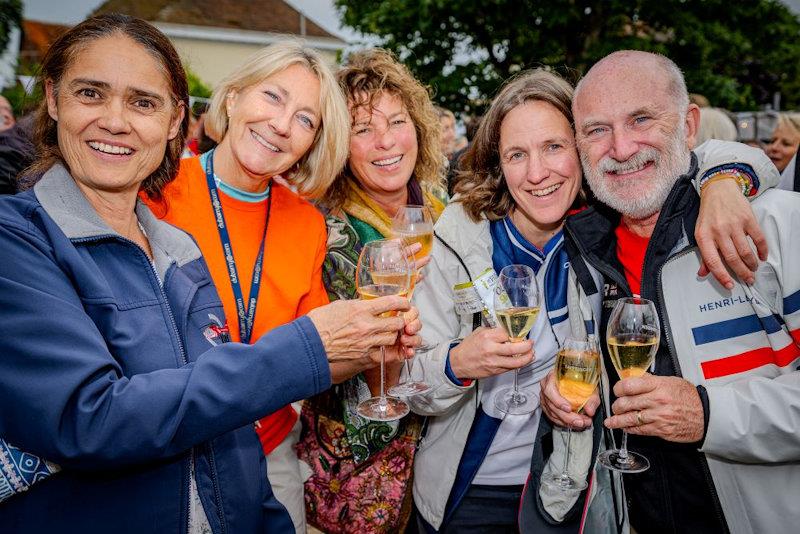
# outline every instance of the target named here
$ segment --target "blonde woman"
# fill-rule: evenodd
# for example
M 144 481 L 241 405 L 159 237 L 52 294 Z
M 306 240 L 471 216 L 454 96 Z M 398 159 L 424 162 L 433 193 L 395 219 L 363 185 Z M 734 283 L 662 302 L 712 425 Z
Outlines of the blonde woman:
M 194 235 L 203 253 L 221 297 L 229 323 L 231 340 L 248 343 L 257 340 L 262 334 L 329 301 L 322 280 L 322 265 L 326 250 L 325 219 L 307 199 L 318 197 L 326 190 L 344 164 L 348 151 L 349 117 L 344 98 L 332 72 L 316 52 L 292 41 L 263 48 L 223 80 L 215 90 L 206 119 L 206 132 L 220 143 L 214 150 L 196 158 L 182 159 L 177 179 L 166 188 L 156 214 Z M 289 404 L 255 424 L 267 461 L 269 479 L 278 499 L 289 511 L 297 532 L 305 532 L 303 485 L 293 447 L 299 435 L 298 415 Z M 332 380 L 337 383 L 348 371 L 335 366 Z M 289 181 L 296 193 L 273 179 L 280 176 Z
M 800 142 L 800 113 L 780 113 L 778 122 L 770 141 L 765 147 L 765 151 L 781 173 L 781 180 L 777 188 L 787 190 L 800 191 L 800 169 L 797 165 L 796 156 Z

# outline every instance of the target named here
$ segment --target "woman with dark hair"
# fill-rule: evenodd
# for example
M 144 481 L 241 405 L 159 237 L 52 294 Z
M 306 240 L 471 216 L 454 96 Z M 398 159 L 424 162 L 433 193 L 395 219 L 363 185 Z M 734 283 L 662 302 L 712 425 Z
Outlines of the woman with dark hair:
M 266 483 L 265 460 L 251 422 L 287 404 L 327 389 L 331 381 L 330 362 L 358 359 L 373 346 L 393 344 L 405 321 L 398 317 L 378 317 L 383 311 L 408 309 L 408 302 L 400 297 L 332 303 L 269 332 L 250 345 L 229 342 L 223 307 L 199 250 L 189 235 L 157 219 L 137 198 L 142 190 L 155 199 L 176 174 L 186 129 L 187 83 L 178 56 L 166 37 L 146 22 L 123 15 L 103 15 L 81 23 L 57 39 L 43 60 L 41 73 L 46 99 L 38 111 L 37 138 L 41 156 L 33 171 L 43 175 L 30 191 L 0 200 L 0 318 L 7 327 L 0 370 L 0 436 L 23 451 L 19 465 L 28 472 L 38 464 L 34 454 L 59 465 L 60 471 L 11 497 L 1 485 L 0 528 L 3 532 L 190 532 L 291 532 L 291 520 Z M 2 447 L 0 465 L 4 473 L 12 467 Z

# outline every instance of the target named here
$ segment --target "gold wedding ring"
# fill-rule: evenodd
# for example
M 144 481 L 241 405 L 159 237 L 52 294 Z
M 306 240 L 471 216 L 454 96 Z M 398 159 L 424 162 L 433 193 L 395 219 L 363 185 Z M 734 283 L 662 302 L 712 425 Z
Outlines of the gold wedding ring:
M 646 424 L 643 417 L 642 416 L 642 410 L 638 410 L 636 416 L 637 426 L 640 426 Z

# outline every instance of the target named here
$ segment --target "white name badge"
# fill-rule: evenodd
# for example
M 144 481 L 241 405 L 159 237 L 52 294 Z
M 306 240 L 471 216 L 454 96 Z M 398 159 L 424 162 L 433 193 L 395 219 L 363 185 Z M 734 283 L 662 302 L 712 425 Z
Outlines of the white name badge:
M 483 304 L 472 282 L 465 282 L 453 286 L 454 299 L 454 303 L 456 311 L 459 315 L 469 315 L 483 311 Z

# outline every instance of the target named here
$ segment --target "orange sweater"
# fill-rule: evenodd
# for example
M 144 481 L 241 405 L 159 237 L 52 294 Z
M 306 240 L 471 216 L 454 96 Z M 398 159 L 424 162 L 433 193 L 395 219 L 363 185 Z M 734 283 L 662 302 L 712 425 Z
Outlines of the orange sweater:
M 329 302 L 322 280 L 322 265 L 326 250 L 326 229 L 323 217 L 314 206 L 285 187 L 273 182 L 271 212 L 264 253 L 264 272 L 259 293 L 251 340 L 256 340 L 271 329 L 291 321 L 314 308 Z M 161 203 L 148 202 L 155 215 L 188 232 L 195 238 L 206 261 L 222 301 L 233 341 L 241 341 L 234 297 L 210 200 L 204 172 L 198 157 L 181 160 L 178 177 L 165 188 Z M 249 296 L 253 269 L 265 224 L 266 202 L 250 203 L 231 198 L 220 191 L 220 196 L 244 298 Z M 272 451 L 287 435 L 298 417 L 292 406 L 287 406 L 260 420 L 256 427 L 266 455 Z M 278 380 L 273 384 L 265 384 L 265 388 L 280 388 Z

